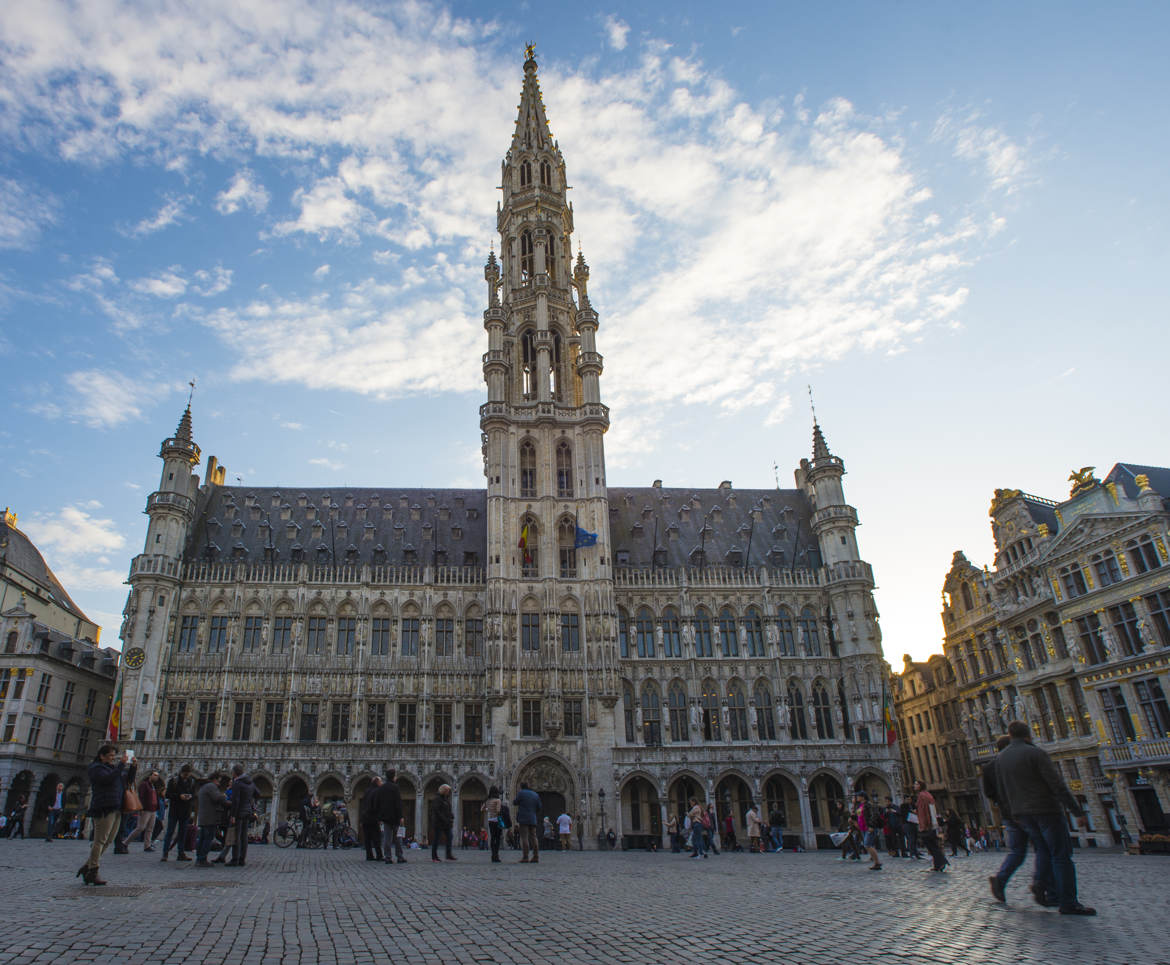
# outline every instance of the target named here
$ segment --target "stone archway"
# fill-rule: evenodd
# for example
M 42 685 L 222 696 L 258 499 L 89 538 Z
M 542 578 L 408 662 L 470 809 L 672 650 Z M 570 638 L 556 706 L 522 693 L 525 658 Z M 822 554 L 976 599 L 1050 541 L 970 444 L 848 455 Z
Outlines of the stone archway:
M 521 783 L 525 783 L 540 796 L 542 805 L 541 818 L 548 817 L 550 821 L 554 820 L 576 800 L 574 780 L 567 767 L 557 759 L 547 756 L 540 756 L 529 761 L 519 769 L 516 784 L 517 791 Z
M 828 837 L 831 832 L 837 831 L 846 814 L 847 805 L 845 799 L 844 789 L 839 779 L 831 774 L 822 772 L 814 777 L 809 785 L 808 797 L 814 831 L 817 836 L 817 847 L 833 847 Z
M 870 801 L 881 807 L 885 805 L 887 797 L 892 799 L 891 785 L 884 775 L 872 770 L 867 770 L 860 773 L 854 781 L 854 789 L 866 792 Z
M 299 775 L 291 775 L 284 780 L 280 793 L 280 803 L 277 816 L 278 823 L 291 814 L 300 815 L 302 802 L 309 794 L 308 786 L 306 780 Z
M 416 810 L 417 790 L 414 781 L 406 776 L 397 776 L 396 780 L 402 801 L 402 815 L 405 820 L 406 835 L 408 840 L 416 838 L 418 833 L 416 825 Z
M 654 839 L 655 846 L 660 847 L 662 834 L 661 809 L 658 790 L 654 783 L 645 776 L 640 774 L 632 777 L 621 787 L 620 805 L 621 809 L 621 826 L 623 833 L 623 848 L 645 848 L 649 846 L 650 839 Z
M 477 777 L 469 777 L 459 786 L 459 796 L 460 814 L 457 818 L 457 829 L 460 833 L 465 829 L 478 832 L 480 828 L 484 826 L 484 817 L 481 810 L 487 798 L 487 789 L 482 780 Z
M 762 815 L 770 821 L 773 814 L 778 816 L 787 846 L 795 847 L 801 843 L 804 828 L 801 811 L 798 785 L 786 774 L 774 773 L 766 779 L 762 788 Z
M 716 811 L 720 824 L 718 830 L 722 839 L 726 840 L 726 820 L 729 815 L 733 822 L 733 832 L 736 842 L 741 846 L 746 846 L 747 842 L 746 815 L 754 799 L 749 784 L 737 773 L 728 773 L 717 783 L 714 796 Z

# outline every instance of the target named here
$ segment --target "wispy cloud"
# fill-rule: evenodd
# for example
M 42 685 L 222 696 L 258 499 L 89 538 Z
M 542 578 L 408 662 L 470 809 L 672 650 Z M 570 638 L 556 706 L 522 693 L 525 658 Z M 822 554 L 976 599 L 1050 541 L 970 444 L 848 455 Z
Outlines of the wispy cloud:
M 310 465 L 321 467 L 331 471 L 338 471 L 344 468 L 344 464 L 322 457 L 308 459 Z
M 269 203 L 270 195 L 266 188 L 256 180 L 252 172 L 246 169 L 237 172 L 227 187 L 216 196 L 215 203 L 216 210 L 223 214 L 233 214 L 243 207 L 247 207 L 256 212 L 263 211 Z
M 55 574 L 70 591 L 87 590 L 120 591 L 125 580 L 125 570 L 112 568 L 107 554 L 121 554 L 128 543 L 112 518 L 96 515 L 101 503 L 90 502 L 82 505 L 68 505 L 55 512 L 30 515 L 22 526 L 44 554 Z
M 62 418 L 97 428 L 110 428 L 142 418 L 144 404 L 162 392 L 171 391 L 169 386 L 135 380 L 114 371 L 91 369 L 72 372 L 65 376 L 65 391 L 53 391 L 50 397 L 30 406 L 31 410 L 48 418 Z
M 151 277 L 139 279 L 130 283 L 130 288 L 136 292 L 162 298 L 174 298 L 185 293 L 188 286 L 187 280 L 179 274 L 180 266 L 173 266 L 168 269 Z
M 948 111 L 937 120 L 932 135 L 934 140 L 950 144 L 955 157 L 980 165 L 989 179 L 992 186 L 1008 193 L 1014 192 L 1031 180 L 1033 173 L 1027 150 L 998 128 L 984 123 L 982 116 L 978 111 L 969 110 L 964 112 Z
M 627 46 L 630 29 L 629 25 L 614 15 L 608 15 L 603 23 L 609 45 L 616 50 L 624 50 Z
M 179 221 L 190 199 L 185 197 L 169 197 L 158 211 L 124 230 L 125 234 L 130 237 L 138 238 L 153 234 Z
M 0 177 L 0 248 L 22 249 L 32 247 L 39 238 L 43 229 L 56 222 L 59 216 L 60 205 L 56 198 L 10 178 Z

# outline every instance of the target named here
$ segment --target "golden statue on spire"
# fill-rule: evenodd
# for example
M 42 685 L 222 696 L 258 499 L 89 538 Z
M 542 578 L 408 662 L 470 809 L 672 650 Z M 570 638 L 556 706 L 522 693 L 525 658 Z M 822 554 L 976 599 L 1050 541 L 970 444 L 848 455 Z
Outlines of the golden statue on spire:
M 526 60 L 535 60 L 535 44 L 530 41 L 525 47 Z

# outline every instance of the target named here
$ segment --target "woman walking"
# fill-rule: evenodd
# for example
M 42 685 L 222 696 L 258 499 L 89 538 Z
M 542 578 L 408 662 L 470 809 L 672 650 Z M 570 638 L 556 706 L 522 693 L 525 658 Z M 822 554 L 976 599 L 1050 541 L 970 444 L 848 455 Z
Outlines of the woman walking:
M 691 823 L 692 835 L 692 847 L 691 858 L 707 858 L 704 836 L 704 819 L 707 813 L 693 796 L 690 800 L 691 807 L 688 816 Z
M 141 808 L 137 825 L 133 831 L 122 840 L 122 847 L 128 851 L 128 846 L 131 841 L 140 837 L 143 843 L 145 852 L 153 852 L 153 838 L 152 834 L 157 817 L 159 805 L 159 795 L 158 791 L 160 779 L 157 772 L 152 772 L 138 786 L 137 792 Z
M 493 863 L 500 863 L 499 850 L 503 828 L 501 821 L 501 814 L 502 802 L 499 788 L 493 785 L 489 790 L 487 799 L 480 810 L 484 813 L 490 839 L 491 859 Z
M 100 747 L 96 759 L 88 766 L 88 777 L 91 788 L 91 801 L 87 814 L 93 820 L 94 832 L 90 855 L 77 874 L 88 885 L 105 885 L 107 881 L 100 879 L 99 868 L 101 857 L 115 839 L 120 828 L 125 787 L 124 782 L 128 760 L 125 753 L 117 760 L 117 745 L 107 743 Z

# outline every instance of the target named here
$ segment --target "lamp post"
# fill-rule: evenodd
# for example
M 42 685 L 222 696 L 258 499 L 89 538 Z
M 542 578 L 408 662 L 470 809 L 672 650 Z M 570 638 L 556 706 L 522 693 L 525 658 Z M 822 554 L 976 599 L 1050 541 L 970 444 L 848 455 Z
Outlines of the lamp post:
M 607 840 L 606 835 L 605 804 L 606 794 L 604 788 L 599 788 L 598 792 L 600 824 L 598 834 L 598 844 L 599 850 L 605 849 Z

